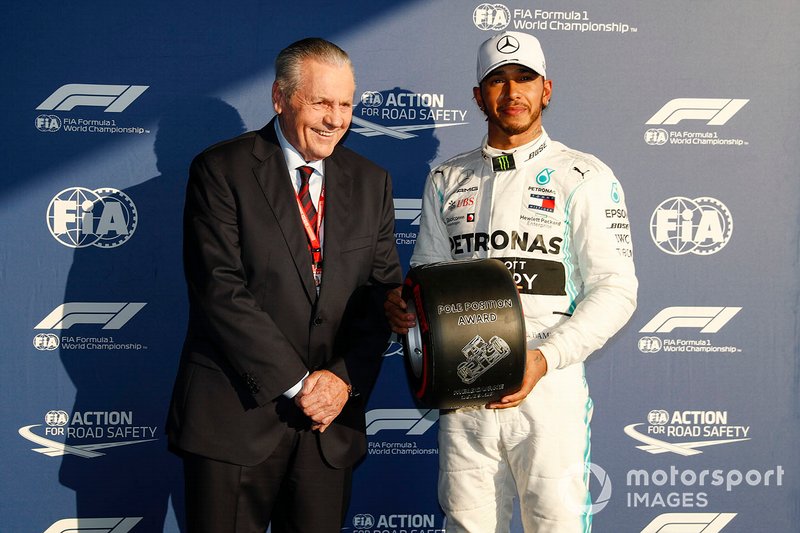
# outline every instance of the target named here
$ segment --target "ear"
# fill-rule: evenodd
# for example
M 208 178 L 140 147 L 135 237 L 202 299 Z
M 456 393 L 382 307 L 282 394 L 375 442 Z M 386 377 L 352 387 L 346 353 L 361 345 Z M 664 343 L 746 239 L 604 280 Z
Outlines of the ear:
M 473 96 L 479 108 L 483 111 L 485 107 L 481 92 L 480 86 L 476 87 L 473 87 Z
M 545 108 L 549 103 L 552 96 L 552 80 L 548 79 L 543 82 L 542 104 Z
M 283 108 L 285 104 L 283 94 L 279 87 L 277 82 L 274 82 L 272 88 L 272 98 L 273 108 L 276 114 L 281 114 Z

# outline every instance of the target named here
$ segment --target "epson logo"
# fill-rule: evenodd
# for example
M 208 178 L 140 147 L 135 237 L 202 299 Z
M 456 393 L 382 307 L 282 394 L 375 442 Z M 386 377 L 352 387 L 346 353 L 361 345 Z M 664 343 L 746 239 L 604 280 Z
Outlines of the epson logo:
M 73 326 L 83 324 L 91 324 L 102 325 L 102 329 L 111 330 L 119 330 L 132 319 L 147 303 L 137 302 L 72 302 L 63 304 L 57 307 L 36 325 L 34 329 L 43 330 L 66 330 Z
M 94 190 L 81 187 L 72 187 L 60 191 L 51 201 L 48 207 L 46 221 L 52 236 L 62 244 L 71 248 L 82 248 L 91 246 L 110 248 L 122 245 L 133 235 L 138 224 L 138 216 L 136 207 L 131 198 L 122 191 L 111 188 L 102 188 Z
M 422 200 L 415 198 L 396 198 L 393 200 L 395 212 L 395 220 L 411 220 L 410 224 L 419 226 L 422 208 Z
M 50 526 L 44 533 L 126 533 L 132 530 L 134 526 L 140 522 L 143 517 L 116 517 L 112 518 L 71 518 L 59 520 Z
M 106 113 L 118 113 L 123 111 L 150 87 L 149 86 L 129 85 L 70 84 L 60 87 L 39 105 L 36 109 L 46 111 L 70 111 L 76 107 L 82 106 L 97 107 L 103 107 Z
M 716 333 L 732 319 L 742 308 L 738 307 L 668 307 L 659 312 L 646 324 L 639 331 L 643 333 L 668 333 L 677 328 L 689 328 L 700 329 L 700 333 Z
M 665 513 L 652 520 L 645 528 L 641 530 L 641 533 L 666 533 L 670 532 L 697 533 L 719 533 L 738 513 Z
M 684 120 L 707 120 L 707 126 L 725 125 L 742 107 L 748 103 L 749 99 L 697 98 L 678 98 L 670 101 L 666 104 L 645 123 L 649 125 L 674 125 Z
M 383 430 L 398 430 L 405 431 L 405 435 L 421 435 L 428 431 L 438 420 L 439 417 L 438 410 L 432 409 L 373 409 L 366 413 L 366 435 L 374 435 Z

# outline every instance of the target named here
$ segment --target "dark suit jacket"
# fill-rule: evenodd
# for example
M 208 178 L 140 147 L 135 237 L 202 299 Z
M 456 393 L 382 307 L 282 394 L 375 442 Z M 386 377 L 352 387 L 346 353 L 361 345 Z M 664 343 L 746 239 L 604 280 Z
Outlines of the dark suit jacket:
M 273 121 L 263 128 L 215 145 L 197 156 L 191 166 L 184 215 L 184 266 L 189 290 L 190 312 L 189 325 L 166 427 L 172 447 L 221 461 L 252 466 L 266 460 L 290 425 L 297 422 L 298 409 L 281 395 L 309 372 L 326 368 L 350 384 L 359 395 L 350 399 L 333 424 L 319 438 L 323 457 L 334 467 L 352 466 L 365 452 L 364 404 L 377 375 L 389 333 L 381 308 L 386 288 L 400 284 L 402 276 L 394 240 L 394 219 L 390 177 L 387 172 L 341 145 L 325 161 L 324 269 L 320 295 L 316 297 L 307 242 L 284 157 L 275 134 Z

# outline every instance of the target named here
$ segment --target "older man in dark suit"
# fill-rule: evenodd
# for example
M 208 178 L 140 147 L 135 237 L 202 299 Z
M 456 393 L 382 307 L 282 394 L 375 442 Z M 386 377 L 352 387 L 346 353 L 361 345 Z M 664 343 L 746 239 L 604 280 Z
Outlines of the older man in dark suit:
M 187 498 L 187 522 L 191 533 L 262 532 L 271 524 L 272 532 L 339 532 L 347 508 L 352 466 L 366 453 L 364 407 L 377 374 L 389 332 L 381 311 L 385 290 L 402 282 L 395 244 L 391 179 L 386 171 L 338 144 L 351 122 L 355 82 L 348 54 L 330 42 L 314 38 L 296 42 L 279 53 L 272 96 L 277 117 L 261 129 L 218 144 L 198 155 L 191 167 L 185 209 L 184 263 L 190 298 L 190 321 L 167 424 L 171 444 L 184 458 Z

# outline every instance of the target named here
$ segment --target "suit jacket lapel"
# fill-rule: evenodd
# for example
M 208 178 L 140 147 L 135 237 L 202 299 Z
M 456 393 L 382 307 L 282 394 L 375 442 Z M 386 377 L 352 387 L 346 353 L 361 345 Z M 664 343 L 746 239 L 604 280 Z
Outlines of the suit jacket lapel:
M 316 292 L 311 267 L 311 260 L 307 238 L 304 232 L 296 201 L 296 196 L 288 178 L 288 170 L 275 133 L 273 120 L 263 128 L 255 138 L 253 155 L 263 162 L 254 168 L 254 174 L 281 229 L 281 233 L 293 259 L 297 273 L 301 280 L 307 296 L 312 303 L 316 300 Z

